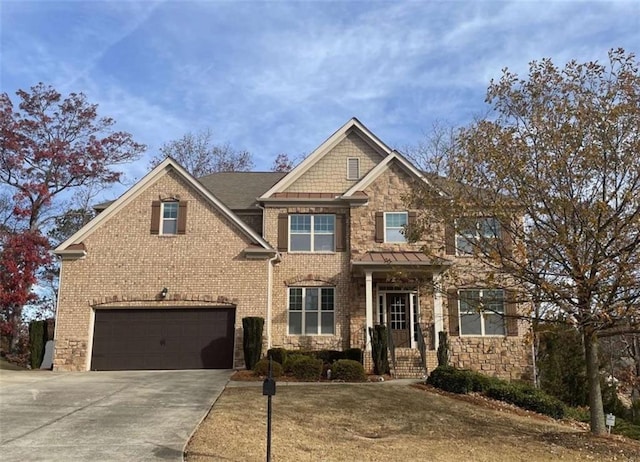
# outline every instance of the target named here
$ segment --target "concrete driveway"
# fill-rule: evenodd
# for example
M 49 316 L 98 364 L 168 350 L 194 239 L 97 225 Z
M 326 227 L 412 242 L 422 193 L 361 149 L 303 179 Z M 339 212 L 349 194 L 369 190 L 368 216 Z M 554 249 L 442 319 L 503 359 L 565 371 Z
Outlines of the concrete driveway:
M 166 460 L 181 461 L 184 447 L 190 436 L 227 384 L 232 371 L 210 370 L 90 372 L 63 373 L 47 371 L 16 371 L 0 370 L 0 457 L 2 461 L 139 461 Z

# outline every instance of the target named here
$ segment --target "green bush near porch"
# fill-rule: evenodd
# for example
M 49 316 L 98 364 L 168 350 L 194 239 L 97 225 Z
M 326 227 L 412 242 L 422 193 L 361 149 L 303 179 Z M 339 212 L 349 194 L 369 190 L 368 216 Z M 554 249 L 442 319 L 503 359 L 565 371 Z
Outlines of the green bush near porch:
M 363 365 L 357 361 L 346 359 L 342 359 L 334 362 L 332 369 L 332 379 L 345 381 L 348 382 L 361 382 L 366 381 L 366 376 Z
M 319 380 L 321 376 L 323 368 L 323 364 L 322 360 L 310 356 L 298 354 L 289 354 L 284 368 L 286 373 L 290 373 L 296 378 L 300 380 L 313 381 Z

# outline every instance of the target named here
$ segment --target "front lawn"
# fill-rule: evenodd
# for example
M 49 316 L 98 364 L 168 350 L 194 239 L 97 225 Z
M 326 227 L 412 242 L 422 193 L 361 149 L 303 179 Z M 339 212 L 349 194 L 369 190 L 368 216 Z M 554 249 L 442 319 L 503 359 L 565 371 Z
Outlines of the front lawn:
M 618 437 L 594 438 L 578 427 L 560 424 L 552 419 L 531 413 L 513 412 L 507 408 L 484 405 L 453 397 L 421 387 L 385 383 L 381 384 L 351 384 L 285 385 L 279 387 L 273 399 L 272 461 L 405 461 L 418 460 L 441 461 L 545 461 L 561 459 L 568 461 L 599 460 L 640 461 L 640 444 Z M 262 396 L 261 387 L 226 388 L 187 446 L 187 462 L 216 460 L 253 461 L 266 460 L 266 397 Z

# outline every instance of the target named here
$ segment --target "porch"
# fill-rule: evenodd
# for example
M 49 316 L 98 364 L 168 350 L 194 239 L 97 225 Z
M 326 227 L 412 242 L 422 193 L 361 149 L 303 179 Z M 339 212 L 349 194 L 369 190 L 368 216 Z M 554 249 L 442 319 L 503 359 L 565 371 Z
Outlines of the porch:
M 440 282 L 442 272 L 446 270 L 450 263 L 444 260 L 436 261 L 429 259 L 421 252 L 369 252 L 358 259 L 352 261 L 352 270 L 355 284 L 364 289 L 364 305 L 352 310 L 352 322 L 361 317 L 364 323 L 361 340 L 365 351 L 365 369 L 373 370 L 371 355 L 372 346 L 370 332 L 375 325 L 385 325 L 387 329 L 388 356 L 392 375 L 397 378 L 422 378 L 437 365 L 436 353 L 438 346 L 437 332 L 444 330 L 443 298 Z

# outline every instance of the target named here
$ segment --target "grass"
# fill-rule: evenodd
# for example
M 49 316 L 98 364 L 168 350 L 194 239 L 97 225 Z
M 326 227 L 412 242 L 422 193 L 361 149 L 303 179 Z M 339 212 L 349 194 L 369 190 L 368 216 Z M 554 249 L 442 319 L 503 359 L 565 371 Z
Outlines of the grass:
M 349 461 L 356 460 L 379 461 L 412 460 L 448 461 L 544 461 L 560 459 L 568 461 L 599 460 L 640 461 L 640 444 L 617 437 L 595 438 L 579 428 L 565 425 L 533 413 L 514 413 L 508 407 L 470 402 L 474 397 L 456 398 L 422 388 L 388 384 L 321 385 L 280 386 L 273 398 L 272 461 Z M 266 397 L 262 396 L 261 387 L 226 388 L 187 446 L 187 461 L 258 461 L 266 459 Z

